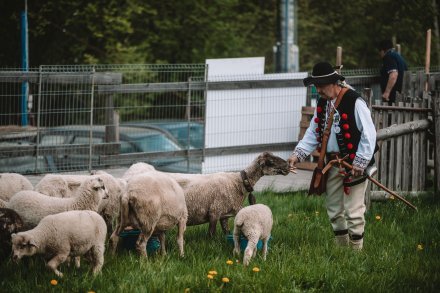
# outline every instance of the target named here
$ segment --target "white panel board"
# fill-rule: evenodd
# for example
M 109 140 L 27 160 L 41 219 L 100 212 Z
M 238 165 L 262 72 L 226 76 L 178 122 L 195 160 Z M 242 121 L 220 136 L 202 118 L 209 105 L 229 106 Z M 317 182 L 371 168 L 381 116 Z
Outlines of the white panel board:
M 207 59 L 206 63 L 208 66 L 208 81 L 212 81 L 210 79 L 211 77 L 228 76 L 236 75 L 259 74 L 264 74 L 264 65 L 265 61 L 264 57 L 250 57 L 248 58 L 234 58 L 212 59 Z
M 288 88 L 227 90 L 207 91 L 205 135 L 205 148 L 251 145 L 290 142 L 297 141 L 301 116 L 301 107 L 305 105 L 307 89 L 303 87 Z M 237 75 L 237 71 L 226 75 L 225 67 L 232 68 L 231 59 L 226 59 L 224 64 L 221 59 L 213 61 L 208 69 L 208 81 L 219 81 L 287 79 L 301 79 L 307 76 L 307 72 L 299 73 L 271 74 L 255 74 Z M 202 173 L 209 173 L 223 171 L 233 171 L 245 168 L 259 154 L 255 153 L 248 154 L 212 157 L 206 157 L 202 167 Z M 264 71 L 264 61 L 259 71 L 255 66 L 256 60 L 252 58 L 244 58 L 239 63 L 241 72 Z M 291 151 L 277 153 L 286 159 Z M 212 75 L 212 71 L 224 73 L 222 76 Z M 246 61 L 250 62 L 249 69 L 246 68 Z

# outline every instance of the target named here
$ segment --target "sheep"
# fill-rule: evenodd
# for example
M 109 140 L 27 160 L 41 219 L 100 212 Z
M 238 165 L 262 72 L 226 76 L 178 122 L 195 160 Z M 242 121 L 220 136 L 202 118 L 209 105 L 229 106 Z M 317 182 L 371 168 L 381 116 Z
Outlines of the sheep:
M 113 221 L 119 216 L 119 207 L 120 197 L 125 190 L 126 181 L 114 177 L 110 174 L 104 171 L 93 171 L 91 175 L 75 175 L 47 174 L 39 181 L 34 190 L 47 195 L 57 197 L 73 197 L 80 184 L 91 177 L 98 177 L 102 179 L 106 188 L 109 192 L 109 197 L 106 201 L 101 201 L 100 205 L 98 209 L 98 213 L 101 214 L 106 222 L 109 229 L 109 234 L 112 230 Z
M 17 263 L 23 256 L 32 256 L 36 254 L 42 254 L 49 260 L 46 266 L 53 270 L 57 276 L 62 277 L 63 275 L 58 269 L 59 265 L 71 257 L 77 258 L 86 254 L 91 259 L 93 267 L 92 271 L 95 276 L 101 271 L 104 261 L 105 243 L 107 228 L 104 220 L 99 214 L 93 211 L 73 210 L 45 216 L 34 229 L 28 231 L 11 234 L 12 243 L 13 259 Z
M 11 234 L 21 231 L 23 227 L 23 223 L 19 215 L 13 210 L 5 208 L 0 208 L 0 256 L 1 254 L 0 260 L 11 253 Z
M 234 231 L 233 235 L 234 243 L 234 249 L 233 251 L 234 255 L 240 255 L 240 235 L 242 234 L 247 238 L 248 242 L 244 252 L 243 263 L 244 266 L 249 265 L 250 259 L 256 255 L 258 241 L 261 239 L 263 243 L 263 259 L 266 260 L 267 252 L 267 246 L 271 233 L 273 222 L 273 218 L 271 210 L 269 207 L 263 204 L 256 204 L 245 207 L 238 212 L 234 220 Z
M 66 176 L 78 176 L 76 175 L 71 175 L 51 174 L 47 174 L 35 185 L 34 190 L 40 193 L 50 196 L 55 197 L 59 197 L 64 198 L 73 197 L 74 191 L 78 186 L 77 182 L 69 184 L 67 180 L 66 181 Z
M 88 210 L 97 211 L 101 200 L 108 198 L 108 194 L 102 179 L 98 178 L 89 178 L 83 182 L 77 191 L 79 196 L 72 198 L 57 198 L 48 196 L 35 191 L 20 191 L 13 196 L 7 204 L 7 208 L 13 209 L 19 214 L 23 221 L 25 228 L 30 229 L 35 227 L 41 219 L 48 215 L 62 212 L 70 210 Z
M 139 174 L 148 172 L 155 171 L 155 167 L 147 163 L 142 162 L 138 162 L 130 166 L 125 172 L 122 177 L 122 179 L 128 180 L 130 178 Z
M 20 174 L 14 173 L 0 173 L 0 198 L 4 201 L 8 201 L 13 195 L 19 191 L 24 190 L 33 190 L 33 186 L 31 182 L 24 176 Z
M 166 173 L 172 178 L 176 180 L 183 188 L 188 211 L 188 218 L 187 225 L 190 226 L 209 223 L 208 233 L 211 237 L 215 234 L 217 221 L 220 221 L 222 229 L 225 234 L 229 234 L 228 218 L 233 216 L 242 208 L 245 197 L 253 190 L 253 187 L 260 178 L 265 175 L 276 175 L 281 174 L 286 176 L 289 172 L 289 166 L 285 160 L 268 152 L 263 152 L 256 157 L 242 172 L 221 172 L 209 174 L 192 174 Z
M 165 232 L 178 224 L 178 230 L 177 243 L 179 248 L 180 256 L 184 257 L 184 235 L 188 214 L 183 191 L 176 181 L 165 174 L 160 172 L 147 172 L 149 173 L 140 174 L 128 180 L 127 185 L 127 191 L 121 199 L 120 216 L 120 220 L 110 239 L 113 254 L 115 253 L 119 239 L 119 235 L 125 227 L 130 226 L 142 230 L 136 244 L 136 248 L 142 257 L 147 257 L 146 246 L 149 239 L 153 233 L 158 235 L 160 243 L 160 251 L 162 255 L 166 255 L 165 246 Z

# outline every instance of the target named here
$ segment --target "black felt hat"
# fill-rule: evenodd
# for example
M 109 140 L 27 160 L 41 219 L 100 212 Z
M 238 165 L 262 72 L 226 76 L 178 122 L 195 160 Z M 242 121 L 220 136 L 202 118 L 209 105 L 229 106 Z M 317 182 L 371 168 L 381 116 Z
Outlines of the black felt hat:
M 345 80 L 345 77 L 344 77 L 336 72 L 334 67 L 330 64 L 327 62 L 321 62 L 314 65 L 311 76 L 308 77 L 303 80 L 304 85 L 307 86 L 312 85 L 310 84 L 319 85 L 332 84 L 339 80 Z

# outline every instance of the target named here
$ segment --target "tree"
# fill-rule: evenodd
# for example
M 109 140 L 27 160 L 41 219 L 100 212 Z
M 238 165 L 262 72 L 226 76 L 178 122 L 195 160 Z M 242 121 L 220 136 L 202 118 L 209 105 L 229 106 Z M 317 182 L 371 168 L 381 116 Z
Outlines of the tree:
M 44 64 L 142 63 L 156 64 L 161 63 L 204 63 L 207 58 L 223 58 L 265 56 L 267 70 L 273 69 L 272 48 L 279 39 L 279 12 L 280 0 L 220 0 L 216 1 L 200 0 L 170 1 L 114 0 L 48 0 L 44 1 L 28 1 L 30 66 L 34 67 Z M 394 38 L 402 47 L 402 54 L 410 66 L 424 66 L 425 40 L 426 30 L 434 27 L 434 21 L 439 14 L 439 7 L 434 0 L 405 1 L 385 0 L 366 0 L 343 3 L 339 1 L 297 0 L 298 14 L 298 38 L 300 54 L 300 70 L 310 70 L 313 64 L 321 60 L 335 62 L 336 46 L 343 46 L 343 63 L 346 68 L 377 68 L 381 63 L 376 47 L 381 38 Z M 0 66 L 20 67 L 20 13 L 23 9 L 22 1 L 6 0 L 0 3 L 0 32 L 4 41 L 0 49 Z M 431 59 L 436 60 L 440 52 L 433 46 Z M 433 45 L 439 37 L 433 34 Z

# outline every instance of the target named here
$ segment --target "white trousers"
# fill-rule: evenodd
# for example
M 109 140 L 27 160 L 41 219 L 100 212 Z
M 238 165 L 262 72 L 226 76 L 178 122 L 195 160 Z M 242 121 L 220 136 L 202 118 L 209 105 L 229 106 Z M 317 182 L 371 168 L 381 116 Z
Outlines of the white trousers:
M 350 235 L 364 235 L 365 219 L 364 215 L 366 210 L 365 203 L 365 194 L 368 182 L 366 180 L 360 184 L 350 187 L 350 194 L 344 194 L 343 182 L 343 178 L 341 174 L 339 174 L 339 168 L 331 167 L 329 171 L 326 189 L 326 203 L 327 213 L 331 223 L 332 227 L 335 232 L 347 230 Z

